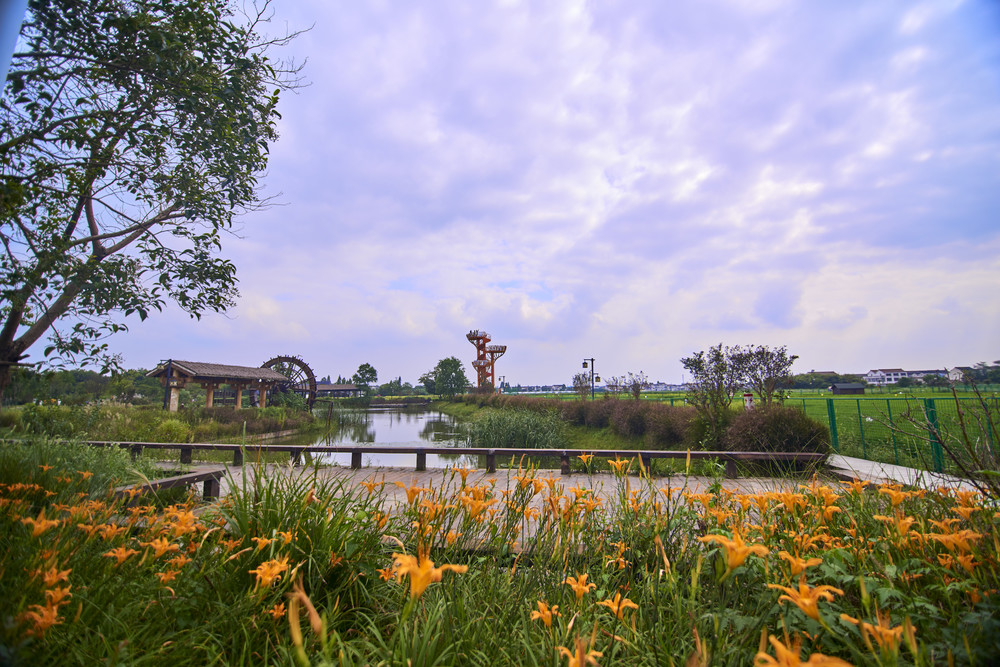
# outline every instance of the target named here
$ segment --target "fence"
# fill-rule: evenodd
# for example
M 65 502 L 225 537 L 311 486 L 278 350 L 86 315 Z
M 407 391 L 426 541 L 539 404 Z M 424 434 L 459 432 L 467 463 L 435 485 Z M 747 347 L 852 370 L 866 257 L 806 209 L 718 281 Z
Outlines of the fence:
M 930 398 L 900 397 L 896 398 L 819 399 L 799 398 L 787 401 L 786 405 L 800 407 L 809 416 L 829 425 L 833 448 L 840 454 L 876 461 L 939 472 L 956 472 L 959 468 L 946 449 L 973 469 L 977 467 L 958 434 L 963 433 L 970 444 L 994 451 L 996 436 L 989 420 L 982 419 L 985 405 L 995 424 L 1000 413 L 1000 398 Z M 995 458 L 987 455 L 979 460 Z

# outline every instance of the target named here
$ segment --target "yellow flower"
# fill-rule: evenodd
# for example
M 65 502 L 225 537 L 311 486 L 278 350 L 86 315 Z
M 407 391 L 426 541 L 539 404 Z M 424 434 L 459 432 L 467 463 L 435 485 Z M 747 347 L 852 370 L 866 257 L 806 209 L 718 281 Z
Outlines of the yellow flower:
M 183 566 L 191 561 L 189 557 L 183 554 L 181 554 L 167 561 L 171 565 L 177 568 L 183 567 Z
M 778 640 L 775 636 L 771 635 L 768 640 L 774 648 L 776 657 L 772 657 L 762 650 L 756 654 L 755 663 L 758 667 L 797 667 L 801 666 L 816 667 L 851 667 L 851 665 L 843 660 L 816 653 L 811 654 L 807 662 L 801 662 L 800 657 L 801 637 L 796 637 L 790 648 Z
M 594 454 L 582 454 L 577 457 L 581 460 L 584 466 L 589 466 L 589 461 L 593 458 Z
M 585 573 L 582 574 L 578 573 L 577 577 L 568 576 L 564 583 L 565 584 L 571 586 L 576 594 L 577 601 L 580 601 L 586 593 L 587 593 L 592 589 L 596 589 L 596 584 L 587 582 L 589 575 Z
M 21 522 L 32 527 L 32 537 L 38 537 L 50 528 L 59 525 L 60 521 L 47 519 L 46 520 L 44 507 L 40 512 L 37 518 L 22 518 Z
M 163 584 L 169 583 L 171 581 L 179 574 L 179 570 L 168 570 L 165 572 L 159 572 L 155 573 L 155 574 Z
M 588 644 L 583 640 L 578 637 L 575 640 L 574 652 L 562 646 L 558 647 L 560 654 L 568 658 L 568 662 L 567 667 L 584 667 L 588 664 L 594 665 L 598 665 L 595 658 L 604 656 L 602 653 L 594 650 L 588 650 Z
M 605 606 L 611 610 L 616 615 L 617 619 L 622 620 L 622 616 L 625 609 L 628 608 L 638 609 L 638 605 L 627 598 L 623 599 L 620 592 L 618 592 L 613 599 L 609 599 L 596 603 L 600 606 Z
M 132 555 L 139 553 L 137 550 L 123 547 L 118 547 L 104 554 L 105 557 L 113 558 L 117 559 L 117 565 L 119 566 Z
M 829 601 L 833 600 L 834 594 L 843 595 L 843 591 L 832 586 L 826 585 L 812 587 L 805 583 L 805 574 L 800 577 L 798 590 L 774 584 L 768 584 L 768 588 L 784 590 L 787 594 L 779 597 L 779 602 L 787 600 L 798 606 L 807 616 L 819 621 L 818 600 L 823 599 Z
M 275 605 L 270 609 L 266 611 L 272 616 L 274 620 L 278 620 L 286 615 L 286 609 L 284 603 L 280 603 Z
M 747 546 L 738 530 L 734 529 L 732 540 L 723 535 L 714 534 L 697 538 L 702 543 L 716 542 L 722 545 L 726 553 L 727 563 L 727 569 L 720 581 L 726 579 L 734 570 L 742 565 L 750 554 L 761 556 L 767 555 L 769 551 L 766 547 L 758 544 Z
M 538 611 L 532 611 L 530 616 L 531 620 L 541 620 L 547 628 L 551 628 L 552 622 L 552 618 L 559 615 L 558 611 L 558 605 L 555 605 L 550 608 L 546 602 L 541 601 L 537 601 Z
M 370 495 L 374 493 L 376 490 L 381 488 L 384 482 L 376 482 L 374 480 L 370 481 L 362 481 L 361 485 L 365 487 Z
M 257 544 L 256 550 L 260 550 L 270 545 L 273 540 L 271 538 L 263 537 L 252 537 L 249 539 Z
M 249 570 L 249 574 L 255 574 L 257 578 L 256 585 L 257 588 L 263 587 L 267 588 L 271 586 L 273 582 L 281 578 L 281 574 L 289 569 L 288 560 L 288 556 L 284 556 L 279 559 L 273 559 L 266 561 L 253 570 Z
M 468 566 L 447 564 L 435 568 L 433 561 L 429 559 L 426 549 L 420 549 L 417 556 L 402 554 L 393 554 L 394 562 L 393 568 L 397 577 L 408 576 L 410 580 L 410 593 L 412 599 L 418 598 L 431 583 L 440 582 L 444 572 L 451 571 L 458 573 L 464 573 L 468 570 Z

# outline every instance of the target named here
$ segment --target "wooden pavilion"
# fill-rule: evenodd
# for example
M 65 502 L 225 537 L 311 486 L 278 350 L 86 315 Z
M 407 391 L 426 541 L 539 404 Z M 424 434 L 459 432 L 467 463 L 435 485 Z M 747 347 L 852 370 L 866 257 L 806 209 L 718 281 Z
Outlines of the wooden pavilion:
M 205 407 L 213 407 L 214 391 L 224 385 L 236 390 L 235 409 L 241 409 L 244 390 L 256 390 L 258 394 L 258 406 L 266 405 L 266 395 L 274 386 L 288 381 L 288 377 L 268 368 L 252 367 L 174 360 L 167 360 L 162 362 L 153 370 L 147 373 L 147 377 L 158 377 L 163 387 L 169 387 L 168 411 L 174 412 L 178 411 L 180 389 L 190 384 L 197 384 L 206 391 Z

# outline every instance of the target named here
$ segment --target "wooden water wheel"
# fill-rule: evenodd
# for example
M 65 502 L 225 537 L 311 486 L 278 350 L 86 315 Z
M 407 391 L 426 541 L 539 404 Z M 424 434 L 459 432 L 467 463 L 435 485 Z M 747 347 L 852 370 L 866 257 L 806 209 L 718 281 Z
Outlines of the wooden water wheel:
M 301 396 L 305 399 L 308 409 L 312 410 L 317 394 L 317 384 L 315 374 L 305 361 L 295 356 L 286 355 L 275 357 L 262 364 L 262 368 L 267 368 L 277 372 L 288 378 L 287 382 L 280 383 L 274 386 L 271 392 L 292 392 Z

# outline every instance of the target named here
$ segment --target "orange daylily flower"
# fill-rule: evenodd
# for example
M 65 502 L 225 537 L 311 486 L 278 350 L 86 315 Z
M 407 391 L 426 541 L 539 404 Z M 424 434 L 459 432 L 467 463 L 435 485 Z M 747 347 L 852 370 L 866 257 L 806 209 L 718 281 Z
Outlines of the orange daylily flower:
M 58 607 L 49 605 L 44 606 L 35 604 L 30 606 L 28 611 L 24 612 L 19 619 L 22 621 L 31 621 L 34 626 L 27 631 L 28 636 L 42 637 L 47 630 L 55 625 L 61 624 L 62 620 L 58 615 Z
M 596 657 L 603 657 L 603 653 L 595 650 L 588 650 L 588 644 L 580 638 L 576 637 L 573 651 L 561 646 L 557 647 L 561 655 L 568 657 L 568 663 L 567 667 L 584 667 L 588 664 L 597 666 Z
M 46 590 L 45 593 L 47 605 L 52 606 L 58 606 L 69 603 L 66 598 L 72 597 L 71 589 L 70 585 L 65 587 L 55 588 Z
M 256 537 L 256 536 L 249 539 L 257 544 L 256 549 L 261 550 L 271 544 L 273 540 L 272 538 L 264 537 Z
M 274 620 L 278 620 L 286 615 L 286 609 L 284 603 L 280 603 L 275 605 L 270 609 L 266 611 L 272 616 Z
M 45 509 L 43 508 L 40 512 L 37 518 L 22 518 L 21 522 L 32 527 L 32 537 L 37 537 L 41 535 L 49 529 L 60 524 L 59 520 L 45 518 Z
M 614 597 L 597 603 L 600 606 L 606 606 L 614 613 L 618 620 L 622 620 L 622 616 L 626 608 L 638 609 L 638 605 L 629 599 L 627 598 L 622 598 L 621 593 L 617 592 Z
M 778 555 L 782 559 L 787 561 L 790 566 L 790 573 L 792 577 L 799 576 L 806 568 L 815 566 L 822 563 L 822 559 L 818 557 L 809 559 L 803 559 L 792 555 L 785 551 L 781 551 Z
M 257 578 L 255 588 L 269 588 L 276 581 L 280 579 L 282 574 L 289 569 L 288 560 L 288 556 L 284 556 L 279 559 L 271 559 L 262 563 L 256 568 L 248 571 L 251 574 L 255 574 Z
M 168 540 L 162 537 L 160 538 L 156 538 L 149 542 L 141 542 L 140 545 L 154 548 L 154 557 L 158 558 L 166 553 L 174 552 L 178 552 L 180 549 L 179 545 L 173 544 Z
M 131 548 L 119 547 L 103 554 L 105 557 L 114 558 L 118 561 L 115 564 L 119 566 L 132 555 L 139 553 L 137 550 Z
M 592 589 L 596 589 L 596 584 L 587 582 L 589 575 L 585 573 L 581 574 L 579 572 L 577 577 L 568 576 L 564 583 L 565 584 L 571 586 L 576 594 L 577 601 L 580 601 L 586 593 L 587 593 Z
M 884 616 L 876 607 L 876 617 L 877 623 L 873 625 L 841 613 L 841 619 L 859 626 L 866 644 L 872 649 L 870 638 L 874 638 L 880 649 L 887 649 L 894 654 L 898 649 L 905 627 L 901 625 L 893 628 L 888 614 Z M 910 634 L 914 633 L 915 629 L 910 626 Z
M 547 628 L 551 628 L 552 624 L 552 618 L 559 615 L 558 610 L 558 605 L 555 605 L 550 608 L 546 602 L 541 601 L 537 601 L 538 611 L 532 611 L 530 616 L 531 620 L 541 620 Z
M 727 569 L 720 581 L 725 580 L 734 570 L 742 565 L 750 554 L 761 556 L 768 555 L 769 551 L 765 546 L 757 544 L 748 547 L 737 529 L 733 529 L 733 539 L 731 539 L 723 535 L 713 534 L 696 539 L 704 543 L 715 542 L 721 544 L 726 554 L 727 562 Z
M 165 572 L 158 572 L 154 574 L 156 575 L 163 584 L 169 583 L 171 581 L 179 574 L 179 570 L 168 570 Z
M 769 641 L 775 651 L 775 657 L 770 656 L 762 650 L 755 655 L 755 664 L 759 667 L 797 667 L 801 666 L 814 667 L 851 667 L 850 663 L 837 658 L 829 657 L 822 654 L 813 653 L 805 663 L 800 660 L 801 642 L 801 637 L 796 637 L 791 646 L 787 646 L 774 636 L 770 634 Z
M 431 583 L 440 582 L 444 572 L 451 571 L 459 574 L 464 573 L 468 570 L 468 566 L 447 564 L 438 567 L 434 567 L 434 562 L 430 559 L 426 549 L 420 548 L 417 556 L 402 554 L 393 554 L 394 562 L 393 568 L 398 578 L 408 576 L 410 580 L 410 592 L 412 600 L 418 598 Z
M 779 597 L 779 602 L 789 601 L 796 605 L 808 616 L 819 622 L 818 600 L 822 599 L 829 601 L 833 601 L 834 595 L 843 595 L 843 590 L 827 585 L 812 587 L 805 583 L 805 574 L 800 577 L 798 590 L 775 584 L 768 584 L 768 588 L 782 589 L 786 594 Z
M 622 475 L 627 473 L 633 459 L 625 459 L 615 458 L 617 459 L 608 461 L 609 465 L 614 469 L 616 475 Z

